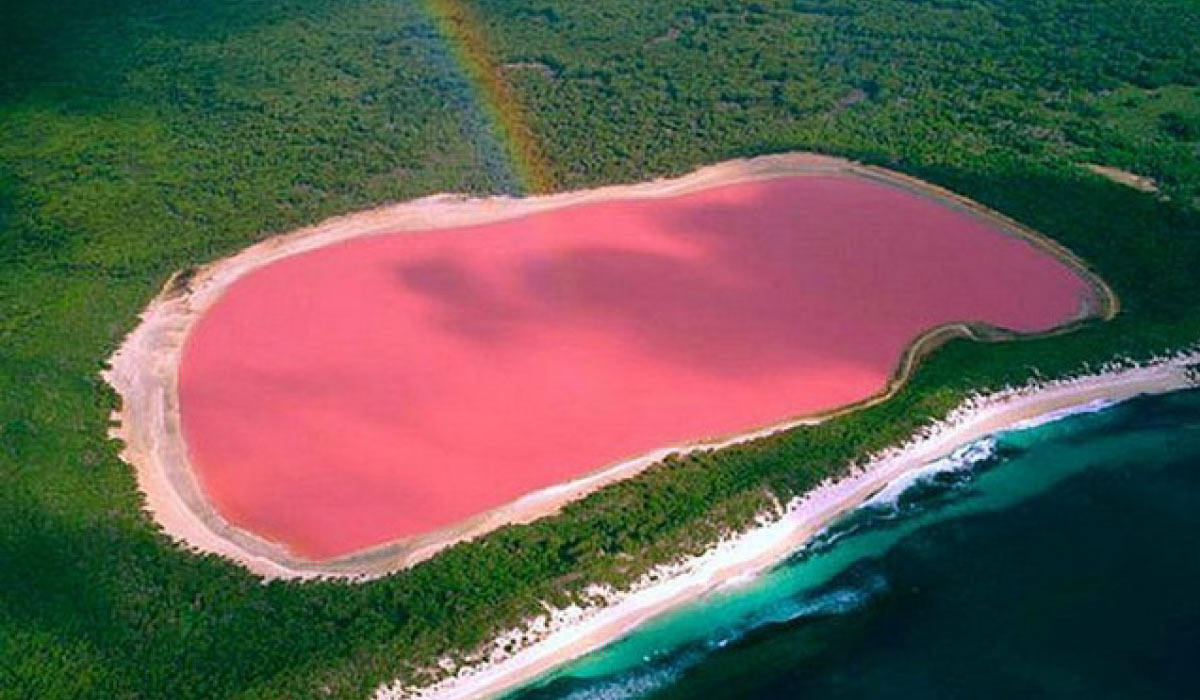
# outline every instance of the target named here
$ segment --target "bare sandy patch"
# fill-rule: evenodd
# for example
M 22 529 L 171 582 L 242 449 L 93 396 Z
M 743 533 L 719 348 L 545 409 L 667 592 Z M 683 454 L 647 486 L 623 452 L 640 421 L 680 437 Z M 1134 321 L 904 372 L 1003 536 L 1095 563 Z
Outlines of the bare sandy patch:
M 1159 188 L 1155 180 L 1147 176 L 1140 175 L 1114 167 L 1090 163 L 1083 163 L 1082 166 L 1094 173 L 1115 182 L 1146 193 L 1157 193 Z

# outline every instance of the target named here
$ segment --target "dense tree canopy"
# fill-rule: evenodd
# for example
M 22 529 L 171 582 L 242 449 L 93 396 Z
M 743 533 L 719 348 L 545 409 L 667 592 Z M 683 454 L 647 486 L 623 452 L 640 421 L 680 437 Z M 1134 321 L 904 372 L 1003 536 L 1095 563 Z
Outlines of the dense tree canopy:
M 115 399 L 97 372 L 171 271 L 226 255 L 261 237 L 346 211 L 437 191 L 503 192 L 521 189 L 484 106 L 421 3 L 398 0 L 112 0 L 10 0 L 0 28 L 0 698 L 360 697 L 393 676 L 414 679 L 440 654 L 471 648 L 546 602 L 564 603 L 591 581 L 629 582 L 654 564 L 701 549 L 725 530 L 745 526 L 767 503 L 802 492 L 863 454 L 902 439 L 977 388 L 1074 371 L 1118 355 L 1142 356 L 1200 340 L 1200 141 L 1200 6 L 1192 0 L 648 0 L 510 2 L 479 0 L 471 6 L 560 188 L 670 174 L 735 156 L 808 148 L 894 167 L 960 191 L 1056 238 L 1088 260 L 1121 294 L 1125 310 L 1117 320 L 1053 338 L 991 346 L 957 340 L 933 355 L 899 397 L 873 409 L 720 452 L 673 459 L 534 524 L 504 529 L 403 573 L 368 584 L 261 582 L 227 561 L 188 553 L 168 540 L 143 512 L 132 473 L 105 434 Z M 1111 183 L 1077 166 L 1099 162 L 1154 177 L 1161 197 Z

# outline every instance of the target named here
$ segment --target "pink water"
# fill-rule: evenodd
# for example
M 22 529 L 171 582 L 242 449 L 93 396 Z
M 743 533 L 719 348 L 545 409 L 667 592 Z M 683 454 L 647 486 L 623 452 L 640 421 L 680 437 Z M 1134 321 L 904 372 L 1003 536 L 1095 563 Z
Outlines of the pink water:
M 359 239 L 288 258 L 241 278 L 198 322 L 185 345 L 179 387 L 182 422 L 193 465 L 213 504 L 230 522 L 285 545 L 300 556 L 321 560 L 443 526 L 653 448 L 741 431 L 860 400 L 881 390 L 905 347 L 925 329 L 952 321 L 977 320 L 1020 331 L 1046 330 L 1075 316 L 1090 287 L 1059 261 L 969 215 L 889 186 L 846 176 L 807 176 L 738 184 L 669 199 L 588 204 L 485 226 Z

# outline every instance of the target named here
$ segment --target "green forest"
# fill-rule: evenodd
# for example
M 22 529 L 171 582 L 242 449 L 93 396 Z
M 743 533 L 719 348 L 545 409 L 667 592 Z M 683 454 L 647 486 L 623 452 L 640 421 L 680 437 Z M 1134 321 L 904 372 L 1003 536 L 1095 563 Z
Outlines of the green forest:
M 368 583 L 263 581 L 219 557 L 196 555 L 171 542 L 143 511 L 132 471 L 106 436 L 116 397 L 98 375 L 142 309 L 174 271 L 227 255 L 259 239 L 340 213 L 441 191 L 523 194 L 485 108 L 422 3 L 403 0 L 8 0 L 0 24 L 0 698 L 363 698 L 383 681 L 422 681 L 434 659 L 473 648 L 547 603 L 566 604 L 592 582 L 628 583 L 656 564 L 698 551 L 770 506 L 845 470 L 864 454 L 903 440 L 977 389 L 1078 372 L 1119 357 L 1139 358 L 1195 344 L 1200 338 L 1200 6 L 1197 0 L 615 0 L 605 2 L 466 0 L 490 44 L 491 62 L 512 88 L 558 189 L 676 174 L 730 158 L 798 149 L 841 155 L 916 175 L 980 201 L 1060 241 L 1086 260 L 1121 295 L 1121 315 L 1065 335 L 995 345 L 955 340 L 931 355 L 897 397 L 873 408 L 717 452 L 673 458 L 533 524 L 506 527 L 401 573 Z M 1161 191 L 1145 194 L 1091 174 L 1082 163 L 1110 164 L 1155 179 Z

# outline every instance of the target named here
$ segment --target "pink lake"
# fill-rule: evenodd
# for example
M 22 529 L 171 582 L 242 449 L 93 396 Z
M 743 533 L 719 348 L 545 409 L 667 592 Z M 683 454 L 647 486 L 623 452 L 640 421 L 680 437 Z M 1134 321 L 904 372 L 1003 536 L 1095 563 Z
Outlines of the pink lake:
M 1088 283 L 1051 255 L 973 215 L 887 184 L 848 175 L 786 177 L 724 186 L 670 198 L 589 203 L 482 226 L 362 238 L 300 254 L 258 269 L 237 281 L 196 323 L 185 345 L 178 385 L 182 425 L 192 464 L 213 506 L 225 519 L 310 559 L 327 559 L 450 525 L 529 493 L 660 447 L 736 433 L 863 399 L 882 390 L 907 345 L 927 329 L 955 321 L 979 321 L 1018 331 L 1044 331 L 1075 318 L 1092 293 Z

